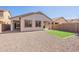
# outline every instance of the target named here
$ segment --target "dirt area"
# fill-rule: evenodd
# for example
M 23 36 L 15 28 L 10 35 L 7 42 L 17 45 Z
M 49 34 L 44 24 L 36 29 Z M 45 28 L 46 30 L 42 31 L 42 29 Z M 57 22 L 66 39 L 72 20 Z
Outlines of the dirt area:
M 34 32 L 22 32 L 12 33 L 8 33 L 0 34 L 0 51 L 2 51 L 9 52 L 7 51 L 12 52 L 25 52 L 23 51 L 30 52 L 52 52 L 50 51 L 54 52 L 57 51 L 55 52 L 59 51 L 57 52 L 63 51 L 61 52 L 66 51 L 79 51 L 79 37 L 76 35 L 73 36 L 69 38 L 65 39 L 59 39 L 55 37 L 50 35 L 45 31 L 36 31 Z

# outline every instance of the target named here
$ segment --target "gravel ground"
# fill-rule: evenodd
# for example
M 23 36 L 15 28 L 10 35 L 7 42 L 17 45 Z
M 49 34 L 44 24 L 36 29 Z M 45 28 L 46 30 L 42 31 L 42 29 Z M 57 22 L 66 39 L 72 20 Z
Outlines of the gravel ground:
M 55 52 L 55 51 L 58 52 L 63 52 L 67 51 L 67 52 L 71 51 L 75 52 L 73 51 L 79 51 L 79 37 L 76 35 L 73 36 L 69 38 L 62 40 L 64 39 L 59 39 L 55 37 L 48 34 L 47 32 L 43 31 L 37 31 L 33 32 L 25 32 L 11 33 L 0 34 L 0 51 L 3 52 L 1 51 L 6 52 L 25 52 L 23 51 L 30 52 L 52 52 L 50 51 Z

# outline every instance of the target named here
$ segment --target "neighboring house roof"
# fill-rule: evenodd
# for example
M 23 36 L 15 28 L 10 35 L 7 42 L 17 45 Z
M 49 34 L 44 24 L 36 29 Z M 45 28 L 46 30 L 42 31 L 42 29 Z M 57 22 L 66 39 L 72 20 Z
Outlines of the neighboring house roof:
M 35 14 L 41 14 L 48 18 L 52 21 L 52 19 L 48 17 L 48 16 L 41 12 L 31 12 L 33 13 L 24 14 L 12 17 L 11 16 L 11 20 L 12 18 L 21 17 L 29 16 Z
M 79 19 L 69 19 L 68 22 L 71 23 L 75 22 L 79 23 Z
M 63 17 L 59 17 L 51 19 L 54 21 L 52 22 L 63 23 L 67 23 L 68 21 Z
M 70 23 L 73 21 L 68 19 L 67 22 Z

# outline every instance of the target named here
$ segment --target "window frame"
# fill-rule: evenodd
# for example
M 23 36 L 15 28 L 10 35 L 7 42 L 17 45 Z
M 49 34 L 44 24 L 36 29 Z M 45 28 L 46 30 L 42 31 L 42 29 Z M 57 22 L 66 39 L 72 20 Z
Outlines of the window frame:
M 24 20 L 24 23 L 25 27 L 32 27 L 32 20 Z
M 35 21 L 35 27 L 41 27 L 41 24 L 42 22 L 40 20 L 37 20 Z M 37 23 L 37 22 L 39 22 Z M 38 24 L 39 23 L 39 24 Z

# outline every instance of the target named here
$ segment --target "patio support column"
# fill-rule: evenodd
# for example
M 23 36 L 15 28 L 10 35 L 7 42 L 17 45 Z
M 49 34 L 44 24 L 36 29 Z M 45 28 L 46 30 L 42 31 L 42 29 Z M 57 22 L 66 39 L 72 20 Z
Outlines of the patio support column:
M 35 31 L 36 30 L 35 27 L 36 29 L 35 24 L 35 20 L 33 20 L 32 23 L 32 27 L 33 29 L 31 30 Z
M 10 26 L 12 32 L 14 29 L 14 25 L 12 20 L 11 23 L 11 28 Z
M 41 22 L 41 26 L 43 29 L 43 25 L 44 25 L 42 20 Z
M 24 20 L 21 19 L 20 22 L 20 29 L 21 33 L 22 31 L 26 31 L 24 29 L 24 24 L 25 26 Z
M 41 21 L 41 27 L 43 31 L 44 21 Z
M 52 28 L 52 22 L 50 22 L 49 27 L 50 27 L 49 30 L 53 29 Z
M 2 24 L 0 24 L 0 33 L 2 33 Z
M 32 27 L 35 28 L 35 20 L 33 20 L 32 23 Z
M 55 22 L 53 22 L 53 31 L 55 28 Z

